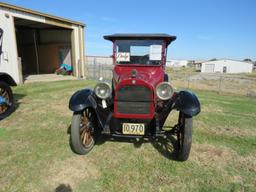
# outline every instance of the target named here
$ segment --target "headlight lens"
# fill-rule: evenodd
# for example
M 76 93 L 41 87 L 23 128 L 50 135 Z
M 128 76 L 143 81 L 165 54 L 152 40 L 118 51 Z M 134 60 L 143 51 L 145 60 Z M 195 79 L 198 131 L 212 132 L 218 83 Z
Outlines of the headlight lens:
M 173 94 L 173 89 L 171 85 L 167 82 L 163 82 L 159 84 L 158 84 L 156 88 L 156 95 L 157 95 L 159 99 L 163 100 L 167 100 L 171 98 Z
M 109 84 L 105 82 L 101 82 L 99 83 L 95 86 L 94 91 L 97 97 L 99 97 L 101 99 L 105 99 L 109 97 L 110 97 L 111 93 L 111 88 Z

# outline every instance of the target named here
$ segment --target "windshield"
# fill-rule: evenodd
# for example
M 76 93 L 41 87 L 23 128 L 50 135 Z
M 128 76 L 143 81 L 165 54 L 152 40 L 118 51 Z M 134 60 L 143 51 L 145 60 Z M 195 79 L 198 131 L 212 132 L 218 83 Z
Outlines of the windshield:
M 115 41 L 116 45 L 116 63 L 119 64 L 134 64 L 153 65 L 160 65 L 162 62 L 162 56 L 163 40 L 117 40 Z

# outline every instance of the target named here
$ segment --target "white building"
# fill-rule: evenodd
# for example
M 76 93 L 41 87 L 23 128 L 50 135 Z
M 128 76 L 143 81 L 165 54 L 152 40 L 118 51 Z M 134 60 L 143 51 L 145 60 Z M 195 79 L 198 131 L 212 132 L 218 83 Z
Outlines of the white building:
M 169 60 L 167 61 L 166 62 L 166 66 L 169 67 L 178 67 L 176 68 L 181 67 L 186 67 L 188 63 L 188 61 L 186 60 Z
M 251 73 L 253 69 L 253 65 L 254 64 L 245 62 L 232 60 L 218 60 L 214 61 L 210 61 L 202 63 L 201 70 L 201 72 L 206 73 Z
M 0 2 L 0 31 L 3 31 L 3 35 L 0 39 L 1 52 L 0 59 L 0 71 L 10 74 L 12 77 L 18 84 L 23 82 L 24 76 L 34 74 L 48 74 L 52 73 L 63 63 L 70 64 L 73 68 L 73 75 L 77 77 L 82 77 L 86 74 L 83 66 L 84 62 L 84 30 L 85 24 L 58 17 L 19 7 Z

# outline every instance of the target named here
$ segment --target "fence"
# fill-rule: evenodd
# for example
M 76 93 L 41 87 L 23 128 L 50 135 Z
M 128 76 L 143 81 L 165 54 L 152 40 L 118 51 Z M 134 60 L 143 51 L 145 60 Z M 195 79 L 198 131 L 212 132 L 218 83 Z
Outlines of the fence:
M 113 66 L 109 60 L 109 58 L 105 59 L 98 58 L 94 57 L 95 58 L 91 57 L 86 59 L 86 73 L 87 79 L 97 80 L 101 77 L 106 80 L 111 80 L 112 78 L 112 72 Z M 105 60 L 106 62 L 103 61 Z
M 101 77 L 103 77 L 103 79 L 107 80 L 111 80 L 112 76 L 112 72 L 113 66 L 111 65 L 103 65 L 98 64 L 94 65 L 87 65 L 86 67 L 87 75 L 87 79 L 97 80 Z
M 169 73 L 169 76 L 173 85 L 179 88 L 193 89 L 198 90 L 204 90 L 215 91 L 219 93 L 228 93 L 238 95 L 243 95 L 252 97 L 256 97 L 256 78 L 250 77 L 248 77 L 244 74 L 237 75 L 225 74 L 206 74 L 197 72 L 189 73 L 179 73 L 171 72 L 173 73 Z
M 219 93 L 228 93 L 238 95 L 243 95 L 252 97 L 256 97 L 256 77 L 249 77 L 244 74 L 235 75 L 229 74 L 207 74 L 196 72 L 182 72 L 185 70 L 176 70 L 174 71 L 167 68 L 167 72 L 169 76 L 169 80 L 174 87 L 181 89 L 205 90 L 211 91 L 215 91 Z M 87 78 L 90 79 L 97 80 L 101 77 L 107 81 L 111 81 L 113 65 L 106 64 L 106 63 L 91 62 L 86 65 L 87 74 Z

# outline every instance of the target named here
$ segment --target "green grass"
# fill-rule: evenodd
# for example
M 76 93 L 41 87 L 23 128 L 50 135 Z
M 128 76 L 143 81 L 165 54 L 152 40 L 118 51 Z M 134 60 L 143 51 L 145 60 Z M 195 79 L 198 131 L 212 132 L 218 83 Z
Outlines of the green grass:
M 100 143 L 86 156 L 80 156 L 75 154 L 70 150 L 67 130 L 70 124 L 72 113 L 68 108 L 68 101 L 73 92 L 87 86 L 93 86 L 95 82 L 87 81 L 64 81 L 62 82 L 40 83 L 28 84 L 14 88 L 15 97 L 17 101 L 17 110 L 9 117 L 1 122 L 0 127 L 0 191 L 59 191 L 70 188 L 74 191 L 192 191 L 255 191 L 256 183 L 256 100 L 245 97 L 228 95 L 221 95 L 212 92 L 200 91 L 196 92 L 200 99 L 202 106 L 202 111 L 194 120 L 192 151 L 189 160 L 185 162 L 176 162 L 166 148 L 172 145 L 163 141 L 153 143 L 145 142 L 139 147 L 130 142 L 112 141 L 107 140 Z M 178 113 L 172 113 L 166 124 L 174 123 Z
M 254 71 L 251 73 L 246 74 L 246 76 L 254 78 L 256 78 L 256 71 Z

